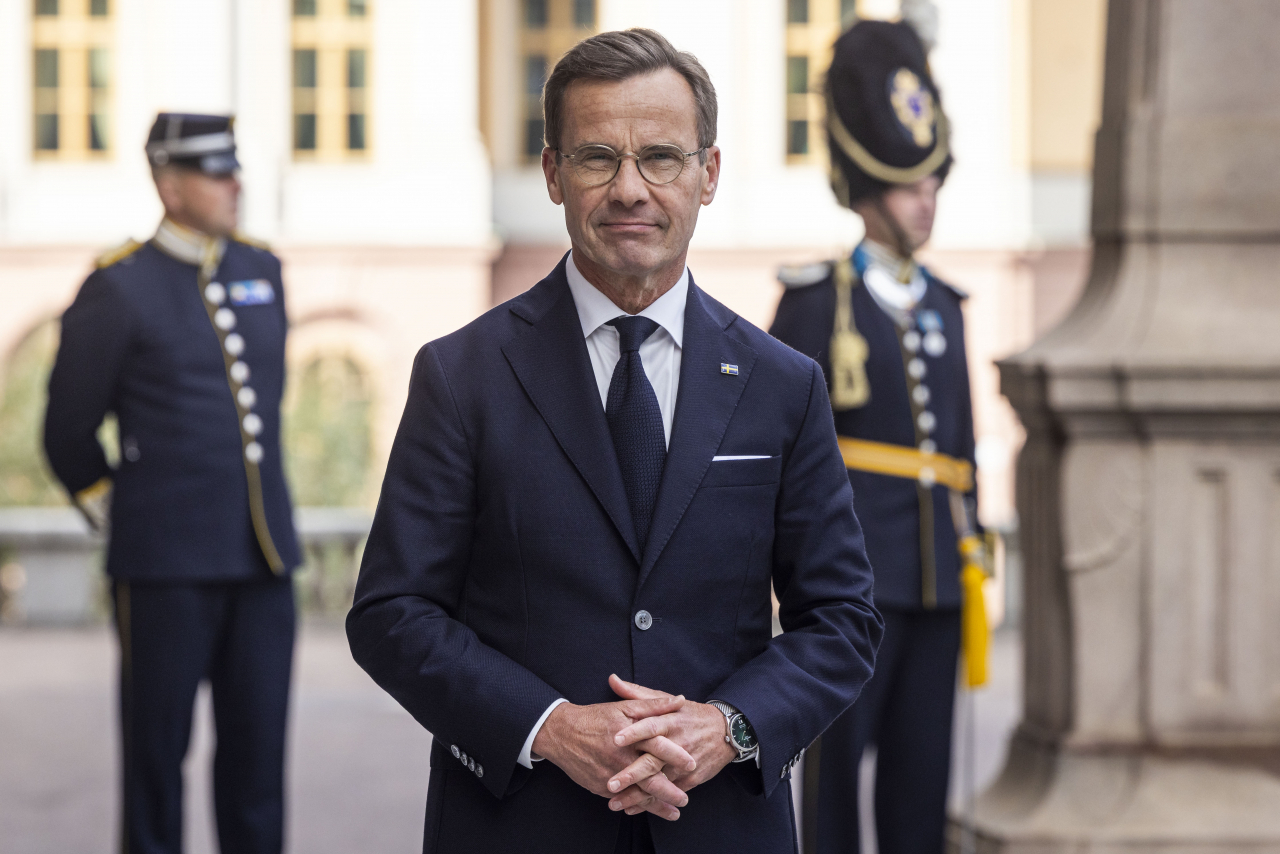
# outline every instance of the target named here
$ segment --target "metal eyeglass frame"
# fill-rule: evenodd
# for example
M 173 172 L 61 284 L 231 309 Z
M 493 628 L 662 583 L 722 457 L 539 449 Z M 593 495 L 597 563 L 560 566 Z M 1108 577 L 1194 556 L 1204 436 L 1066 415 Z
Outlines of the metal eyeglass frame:
M 605 144 L 588 144 L 580 147 L 570 155 L 559 149 L 555 149 L 561 157 L 570 161 L 575 175 L 588 186 L 596 187 L 607 185 L 615 178 L 620 170 L 622 161 L 627 158 L 635 158 L 638 173 L 648 183 L 658 186 L 664 186 L 675 182 L 683 173 L 689 157 L 700 154 L 707 150 L 706 146 L 686 153 L 676 144 L 659 144 L 648 146 L 638 153 L 620 153 Z M 654 181 L 646 175 L 640 164 L 642 155 L 655 149 L 664 149 L 681 155 L 680 170 L 668 181 L 662 182 Z M 586 149 L 600 149 L 610 152 L 616 159 L 614 171 L 607 179 L 594 184 L 588 183 L 583 179 L 580 171 L 581 167 L 577 159 Z

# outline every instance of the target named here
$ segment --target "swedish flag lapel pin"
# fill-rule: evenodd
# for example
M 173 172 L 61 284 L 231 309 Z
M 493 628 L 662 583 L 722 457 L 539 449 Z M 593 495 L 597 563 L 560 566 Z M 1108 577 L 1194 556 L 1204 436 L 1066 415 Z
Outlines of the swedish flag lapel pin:
M 725 363 L 721 363 L 720 369 L 722 374 L 733 375 L 737 375 L 740 373 L 737 365 Z

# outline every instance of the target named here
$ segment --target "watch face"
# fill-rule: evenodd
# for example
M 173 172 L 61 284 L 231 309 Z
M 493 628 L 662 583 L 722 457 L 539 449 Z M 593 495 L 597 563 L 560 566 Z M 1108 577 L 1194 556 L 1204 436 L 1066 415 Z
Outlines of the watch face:
M 754 732 L 744 717 L 740 714 L 735 716 L 731 722 L 731 733 L 733 740 L 737 747 L 744 751 L 754 749 L 757 744 Z

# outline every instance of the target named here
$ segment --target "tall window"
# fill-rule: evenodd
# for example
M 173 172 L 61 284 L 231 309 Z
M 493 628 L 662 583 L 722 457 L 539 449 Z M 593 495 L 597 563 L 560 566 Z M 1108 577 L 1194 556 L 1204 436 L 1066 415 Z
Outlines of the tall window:
M 369 113 L 370 45 L 369 0 L 292 0 L 292 36 L 293 146 L 295 158 L 302 160 L 338 160 L 361 156 L 369 150 Z
M 544 144 L 544 125 L 542 116 L 541 93 L 547 77 L 557 60 L 577 42 L 597 32 L 597 0 L 519 0 L 522 4 L 520 22 L 520 107 L 522 114 L 521 152 L 528 163 L 538 163 Z
M 832 59 L 832 45 L 841 32 L 857 19 L 857 0 L 786 0 L 785 123 L 785 144 L 788 164 L 821 163 L 825 157 L 823 120 L 825 107 L 821 93 L 826 73 Z
M 112 17 L 113 0 L 33 0 L 33 24 L 32 75 L 33 97 L 32 149 L 39 159 L 81 160 L 105 156 L 111 151 Z

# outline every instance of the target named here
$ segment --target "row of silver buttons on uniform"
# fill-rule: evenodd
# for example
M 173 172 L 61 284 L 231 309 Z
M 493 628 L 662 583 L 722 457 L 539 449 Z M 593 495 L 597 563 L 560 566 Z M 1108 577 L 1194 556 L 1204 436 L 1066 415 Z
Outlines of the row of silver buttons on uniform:
M 474 757 L 469 757 L 456 744 L 451 746 L 451 752 L 454 758 L 459 760 L 461 764 L 477 776 L 477 778 L 483 778 L 484 774 L 483 766 L 475 762 Z
M 936 453 L 937 447 L 931 436 L 937 425 L 936 416 L 927 407 L 931 399 L 931 391 L 924 381 L 928 371 L 926 363 L 919 353 L 922 347 L 927 354 L 936 358 L 944 354 L 947 346 L 945 337 L 936 329 L 926 332 L 923 336 L 915 329 L 909 329 L 902 333 L 902 346 L 911 356 L 907 363 L 911 400 L 920 410 L 915 419 L 915 427 L 926 437 L 919 443 L 919 450 L 926 454 Z M 921 470 L 920 483 L 929 488 L 936 482 L 936 475 L 931 468 Z
M 244 446 L 245 457 L 252 465 L 260 463 L 264 455 L 263 446 L 256 440 L 263 428 L 262 418 L 252 411 L 256 404 L 256 392 L 246 384 L 251 374 L 248 365 L 239 358 L 244 352 L 245 342 L 241 335 L 233 331 L 237 322 L 236 314 L 229 308 L 223 305 L 227 296 L 226 288 L 220 283 L 213 282 L 206 286 L 204 294 L 206 300 L 217 308 L 213 316 L 214 325 L 226 334 L 223 343 L 226 352 L 235 359 L 229 369 L 230 378 L 238 387 L 235 394 L 237 404 L 244 413 L 241 424 L 245 433 L 254 438 Z

